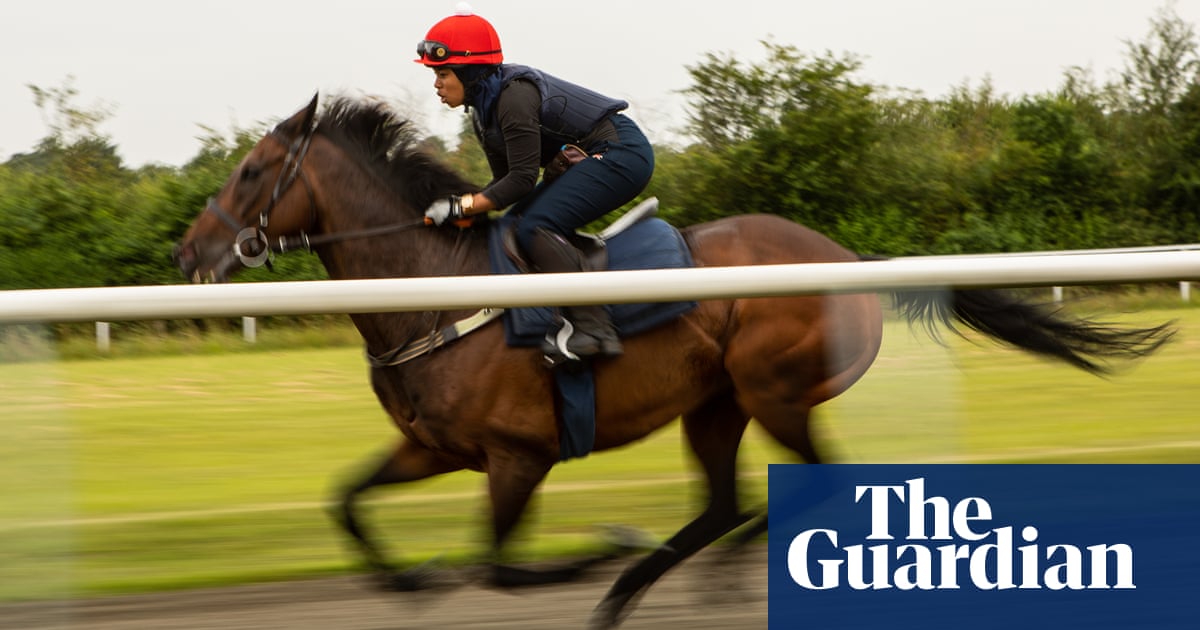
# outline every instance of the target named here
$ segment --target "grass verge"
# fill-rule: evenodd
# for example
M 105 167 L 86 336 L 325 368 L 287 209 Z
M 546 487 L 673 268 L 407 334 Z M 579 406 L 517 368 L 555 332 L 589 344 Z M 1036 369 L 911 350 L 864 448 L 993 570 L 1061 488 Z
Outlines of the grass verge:
M 396 437 L 370 391 L 358 346 L 40 362 L 0 365 L 0 550 L 0 599 L 17 600 L 145 591 L 328 574 L 355 570 L 354 559 L 340 542 L 321 508 L 331 486 L 371 454 L 389 445 Z M 843 462 L 1200 462 L 1200 431 L 1194 394 L 1194 361 L 1200 342 L 1200 310 L 1143 311 L 1118 318 L 1143 325 L 1176 318 L 1181 330 L 1178 339 L 1158 355 L 1111 379 L 1101 379 L 984 344 L 953 341 L 948 350 L 895 322 L 889 323 L 883 352 L 861 383 L 820 411 L 817 427 L 823 446 Z M 551 474 L 529 527 L 514 551 L 519 558 L 542 558 L 578 552 L 595 542 L 595 523 L 620 522 L 666 537 L 692 516 L 700 494 L 676 426 L 634 446 L 561 465 Z M 445 555 L 452 562 L 481 550 L 485 504 L 481 476 L 463 472 L 384 494 L 370 508 L 379 532 L 409 562 Z M 792 460 L 754 429 L 744 447 L 745 495 L 748 503 L 765 503 L 765 463 Z M 53 346 L 38 351 L 53 357 Z

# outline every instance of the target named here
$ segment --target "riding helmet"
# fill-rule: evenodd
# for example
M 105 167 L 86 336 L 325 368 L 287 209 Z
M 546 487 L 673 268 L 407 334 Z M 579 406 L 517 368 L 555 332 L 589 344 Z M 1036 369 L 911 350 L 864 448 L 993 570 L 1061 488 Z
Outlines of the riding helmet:
M 463 2 L 457 6 L 456 13 L 436 23 L 417 46 L 418 57 L 415 62 L 428 66 L 438 66 L 454 64 L 482 64 L 491 65 L 503 63 L 503 56 L 499 36 L 494 28 L 486 19 L 474 14 L 467 3 Z

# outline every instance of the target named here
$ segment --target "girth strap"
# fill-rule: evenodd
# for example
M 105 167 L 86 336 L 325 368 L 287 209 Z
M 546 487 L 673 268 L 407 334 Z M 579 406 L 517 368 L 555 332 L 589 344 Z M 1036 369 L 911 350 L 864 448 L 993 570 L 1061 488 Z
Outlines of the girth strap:
M 374 368 L 383 368 L 399 365 L 428 353 L 467 334 L 500 317 L 505 311 L 500 308 L 485 308 L 470 316 L 438 331 L 433 331 L 427 336 L 403 346 L 396 348 L 378 356 L 367 353 L 367 362 Z

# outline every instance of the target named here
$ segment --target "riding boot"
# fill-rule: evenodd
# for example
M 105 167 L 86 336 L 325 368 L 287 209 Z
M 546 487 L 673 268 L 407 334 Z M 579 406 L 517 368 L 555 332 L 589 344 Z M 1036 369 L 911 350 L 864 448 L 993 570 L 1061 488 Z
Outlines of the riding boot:
M 543 344 L 543 350 L 547 355 L 562 354 L 564 346 L 566 352 L 580 357 L 621 355 L 623 351 L 621 343 L 607 311 L 602 305 L 569 306 L 562 309 L 563 316 L 570 325 L 562 329 L 570 335 L 564 342 L 557 343 L 549 337 Z M 527 255 L 540 272 L 554 273 L 591 271 L 591 267 L 583 254 L 561 235 L 543 228 L 537 228 Z

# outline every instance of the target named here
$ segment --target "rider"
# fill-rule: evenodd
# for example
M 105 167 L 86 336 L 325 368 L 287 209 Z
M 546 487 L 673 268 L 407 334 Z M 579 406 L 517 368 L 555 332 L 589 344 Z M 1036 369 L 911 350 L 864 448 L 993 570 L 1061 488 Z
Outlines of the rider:
M 434 69 L 434 86 L 441 101 L 451 108 L 465 105 L 494 177 L 481 193 L 457 195 L 433 203 L 425 214 L 436 224 L 462 216 L 508 207 L 517 217 L 516 240 L 540 272 L 575 272 L 591 270 L 585 257 L 566 237 L 579 228 L 633 200 L 646 186 L 654 169 L 652 146 L 634 121 L 619 112 L 629 107 L 626 101 L 611 98 L 524 65 L 505 64 L 498 35 L 493 26 L 462 3 L 457 13 L 436 23 L 417 46 L 418 62 Z M 581 357 L 621 355 L 622 346 L 604 306 L 564 307 L 563 315 L 575 329 L 565 344 L 565 350 Z M 582 148 L 588 156 L 552 182 L 538 184 L 538 172 L 568 143 Z M 548 340 L 542 347 L 549 354 L 563 351 Z

